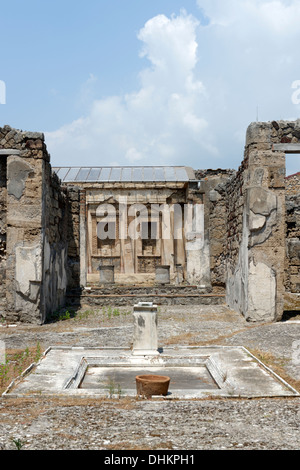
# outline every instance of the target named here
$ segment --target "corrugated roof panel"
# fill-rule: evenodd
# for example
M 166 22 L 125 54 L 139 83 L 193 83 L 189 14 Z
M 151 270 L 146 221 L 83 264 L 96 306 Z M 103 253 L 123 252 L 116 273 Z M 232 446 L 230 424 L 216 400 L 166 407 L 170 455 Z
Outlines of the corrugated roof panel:
M 75 182 L 76 180 L 76 178 L 80 170 L 80 168 L 70 168 L 68 173 L 64 179 L 64 181 L 71 182 Z
M 154 181 L 161 181 L 159 182 L 165 181 L 165 177 L 164 170 L 162 167 L 156 167 L 154 168 L 154 172 L 155 178 L 154 176 Z
M 195 174 L 193 169 L 189 167 L 155 167 L 147 166 L 145 167 L 63 167 L 56 167 L 52 169 L 62 181 L 69 182 L 152 182 L 162 182 L 171 181 L 185 182 L 195 179 Z
M 81 168 L 76 178 L 76 182 L 77 181 L 85 182 L 90 172 L 90 168 Z
M 154 176 L 155 178 L 154 171 L 153 167 L 144 167 L 144 172 L 143 181 L 147 182 L 152 181 L 154 181 Z
M 95 182 L 99 180 L 100 172 L 101 172 L 101 168 L 91 168 L 89 175 L 88 174 L 87 182 Z
M 187 174 L 186 169 L 183 167 L 178 167 L 174 168 L 174 170 L 176 173 L 176 180 L 179 181 L 188 181 L 189 179 L 188 175 Z
M 65 178 L 70 169 L 71 168 L 53 168 L 53 170 L 62 181 L 64 181 Z
M 122 169 L 118 167 L 113 167 L 111 171 L 110 177 L 110 181 L 120 182 L 121 178 Z
M 111 168 L 107 167 L 103 167 L 100 174 L 99 179 L 100 182 L 108 182 L 110 179 Z
M 130 167 L 123 167 L 122 170 L 122 176 L 121 181 L 126 182 L 131 182 L 132 180 L 132 168 Z
M 177 181 L 177 177 L 176 175 L 175 168 L 173 167 L 165 167 L 165 180 L 168 181 Z
M 133 167 L 132 181 L 135 182 L 139 182 L 143 181 L 143 172 L 141 167 Z

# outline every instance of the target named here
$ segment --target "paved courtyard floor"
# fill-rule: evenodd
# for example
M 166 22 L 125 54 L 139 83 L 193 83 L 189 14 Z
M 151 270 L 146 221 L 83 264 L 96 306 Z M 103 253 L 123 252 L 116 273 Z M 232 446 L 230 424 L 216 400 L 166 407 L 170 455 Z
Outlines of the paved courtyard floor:
M 24 450 L 55 449 L 125 450 L 163 450 L 276 449 L 299 449 L 300 435 L 300 398 L 296 396 L 257 398 L 212 396 L 197 398 L 171 400 L 162 398 L 146 400 L 130 396 L 113 397 L 77 396 L 32 396 L 28 393 L 21 397 L 0 397 L 0 449 L 12 449 L 16 447 L 13 441 L 21 442 Z M 210 306 L 159 306 L 158 327 L 159 344 L 160 348 L 244 347 L 299 392 L 300 388 L 300 323 L 296 317 L 289 320 L 276 323 L 247 323 L 244 318 L 222 305 Z M 39 343 L 44 351 L 48 348 L 118 348 L 131 349 L 133 334 L 132 306 L 94 310 L 87 306 L 70 318 L 41 326 L 20 325 L 0 328 L 0 338 L 5 344 L 6 350 L 21 350 Z

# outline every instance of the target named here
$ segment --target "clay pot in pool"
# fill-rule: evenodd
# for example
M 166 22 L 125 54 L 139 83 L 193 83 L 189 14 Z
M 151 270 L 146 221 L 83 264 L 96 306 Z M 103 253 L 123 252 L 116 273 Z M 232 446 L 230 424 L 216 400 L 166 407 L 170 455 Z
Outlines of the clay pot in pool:
M 163 395 L 163 396 L 167 395 L 170 381 L 170 378 L 166 376 L 152 375 L 141 375 L 136 377 L 136 382 L 137 394 L 148 398 L 154 395 Z

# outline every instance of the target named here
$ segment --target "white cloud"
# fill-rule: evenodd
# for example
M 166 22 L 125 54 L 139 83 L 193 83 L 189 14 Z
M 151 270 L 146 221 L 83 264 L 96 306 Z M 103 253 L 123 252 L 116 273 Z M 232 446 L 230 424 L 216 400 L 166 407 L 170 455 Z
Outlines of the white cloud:
M 140 152 L 137 151 L 136 148 L 132 147 L 128 149 L 125 156 L 126 160 L 131 163 L 134 164 L 140 160 L 142 160 L 143 157 Z
M 217 153 L 210 136 L 208 123 L 205 117 L 205 110 L 207 99 L 204 86 L 194 72 L 197 62 L 197 48 L 196 31 L 199 24 L 195 18 L 183 11 L 180 15 L 169 18 L 162 14 L 148 20 L 137 36 L 142 43 L 141 56 L 148 59 L 150 65 L 140 72 L 140 88 L 135 92 L 121 96 L 113 96 L 98 100 L 94 100 L 86 117 L 82 117 L 54 132 L 46 133 L 46 142 L 52 157 L 53 166 L 63 160 L 71 164 L 108 165 L 113 160 L 125 164 L 182 164 L 186 161 L 187 156 L 197 158 L 200 151 Z M 91 76 L 86 86 L 95 81 L 95 77 Z
M 160 15 L 148 21 L 138 35 L 138 37 L 144 44 L 141 55 L 146 56 L 155 68 L 145 70 L 142 77 L 144 85 L 155 83 L 152 79 L 156 79 L 156 85 L 160 86 L 163 84 L 171 88 L 186 87 L 189 81 L 193 82 L 192 73 L 197 61 L 197 51 L 198 45 L 196 41 L 195 31 L 199 23 L 191 16 L 187 16 L 183 11 L 180 16 L 170 19 L 163 15 Z
M 280 119 L 288 119 L 292 115 L 299 115 L 299 108 L 291 102 L 292 91 L 291 86 L 294 80 L 300 79 L 300 70 L 298 65 L 300 34 L 300 0 L 197 0 L 197 4 L 207 19 L 207 26 L 198 28 L 199 57 L 202 64 L 201 77 L 209 97 L 210 106 L 207 118 L 211 128 L 215 129 L 219 151 L 226 157 L 223 166 L 230 166 L 231 161 L 237 166 L 242 158 L 246 128 L 251 121 L 259 120 L 264 121 Z
M 226 27 L 240 27 L 241 29 L 246 25 L 246 30 L 252 30 L 254 37 L 257 28 L 268 28 L 268 33 L 291 34 L 299 29 L 300 4 L 298 0 L 212 0 L 197 0 L 197 4 L 205 13 L 209 17 L 211 25 L 220 25 Z
M 300 0 L 197 0 L 197 4 L 209 21 L 204 23 L 183 11 L 177 16 L 167 17 L 161 14 L 149 20 L 137 35 L 141 43 L 140 56 L 147 59 L 149 66 L 140 71 L 140 87 L 133 93 L 93 100 L 87 115 L 51 133 L 46 134 L 46 141 L 54 164 L 63 163 L 73 165 L 107 165 L 117 162 L 121 164 L 187 164 L 197 168 L 237 168 L 242 160 L 246 129 L 251 121 L 260 120 L 287 119 L 291 116 L 299 117 L 299 105 L 292 104 L 292 83 L 300 79 L 300 71 L 298 66 L 300 34 Z M 96 81 L 92 75 L 86 85 L 89 89 Z

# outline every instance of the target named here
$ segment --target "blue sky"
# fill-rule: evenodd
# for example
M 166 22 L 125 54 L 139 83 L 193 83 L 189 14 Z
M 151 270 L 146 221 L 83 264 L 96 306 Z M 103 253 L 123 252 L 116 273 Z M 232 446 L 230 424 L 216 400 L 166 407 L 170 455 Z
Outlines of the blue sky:
M 0 104 L 0 125 L 8 124 L 19 129 L 44 132 L 53 165 L 58 166 L 183 164 L 198 168 L 237 168 L 242 159 L 247 125 L 256 120 L 300 119 L 300 104 L 292 101 L 292 84 L 300 79 L 299 53 L 300 33 L 300 2 L 296 0 L 91 0 L 82 1 L 56 0 L 11 0 L 0 6 L 0 37 L 1 41 L 0 80 L 6 84 L 6 104 Z M 288 156 L 288 173 L 300 171 L 299 157 Z

